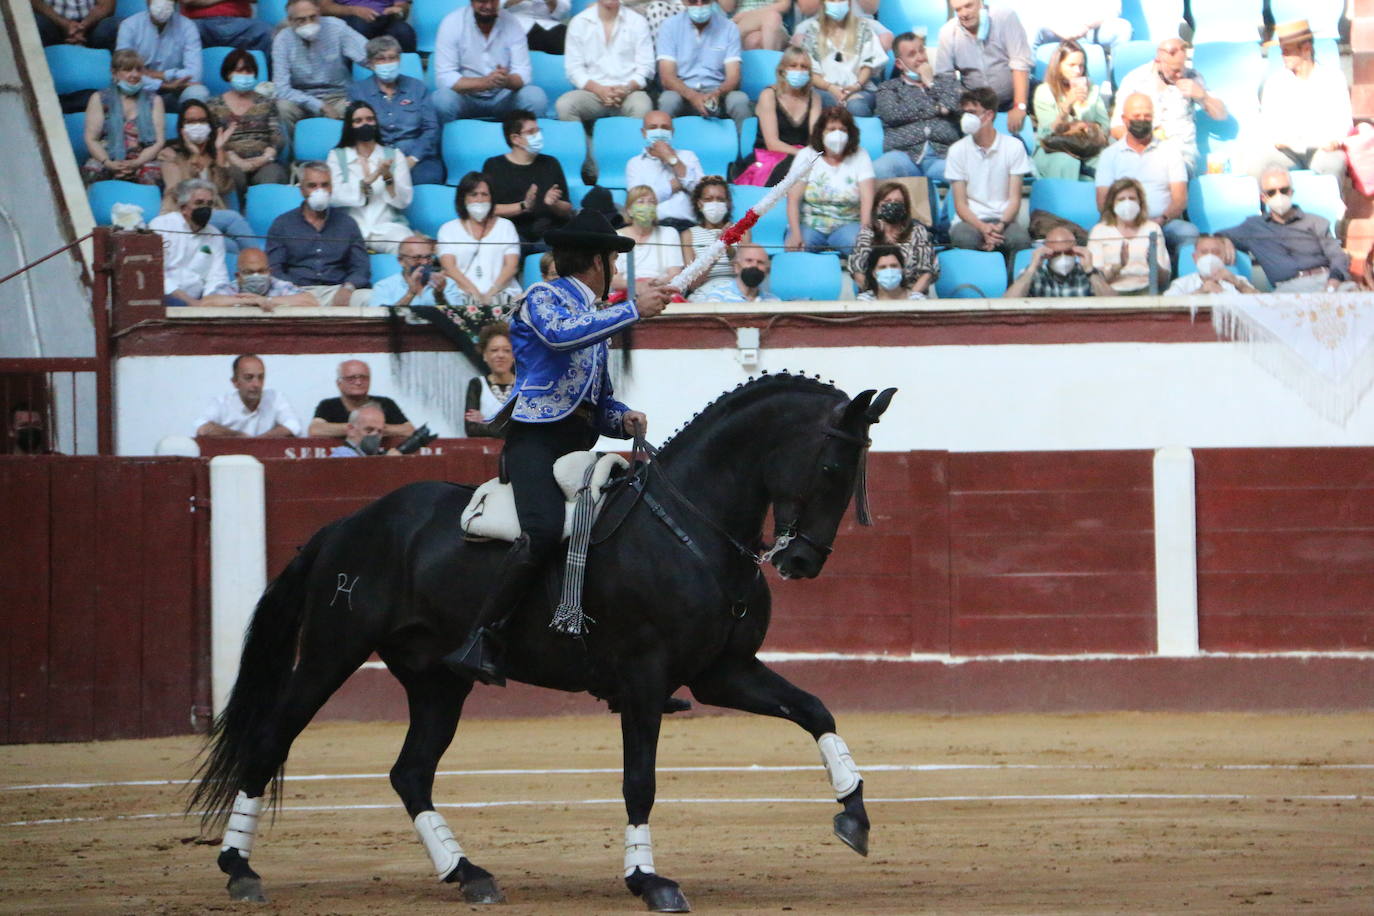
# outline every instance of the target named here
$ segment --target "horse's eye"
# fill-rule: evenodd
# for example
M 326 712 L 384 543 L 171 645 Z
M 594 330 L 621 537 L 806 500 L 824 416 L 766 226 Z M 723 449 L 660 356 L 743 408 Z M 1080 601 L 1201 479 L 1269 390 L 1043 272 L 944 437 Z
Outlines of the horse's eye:
M 831 463 L 824 463 L 821 469 L 823 473 L 829 476 L 835 476 L 841 473 L 842 469 L 839 464 Z

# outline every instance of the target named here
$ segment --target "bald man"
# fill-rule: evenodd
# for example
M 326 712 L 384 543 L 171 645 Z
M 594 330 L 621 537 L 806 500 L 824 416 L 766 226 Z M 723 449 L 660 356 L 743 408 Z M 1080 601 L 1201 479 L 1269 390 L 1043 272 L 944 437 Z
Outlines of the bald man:
M 313 437 L 346 437 L 350 413 L 369 404 L 380 407 L 384 415 L 383 436 L 407 437 L 414 432 L 414 428 L 396 403 L 389 398 L 370 394 L 371 369 L 366 362 L 359 360 L 345 360 L 339 364 L 336 377 L 336 385 L 340 393 L 339 397 L 324 399 L 318 404 L 308 429 L 308 434 Z
M 201 306 L 229 307 L 252 306 L 269 313 L 281 306 L 314 307 L 318 305 L 316 299 L 289 281 L 272 276 L 267 254 L 259 248 L 240 249 L 234 278 L 220 285 L 198 301 Z

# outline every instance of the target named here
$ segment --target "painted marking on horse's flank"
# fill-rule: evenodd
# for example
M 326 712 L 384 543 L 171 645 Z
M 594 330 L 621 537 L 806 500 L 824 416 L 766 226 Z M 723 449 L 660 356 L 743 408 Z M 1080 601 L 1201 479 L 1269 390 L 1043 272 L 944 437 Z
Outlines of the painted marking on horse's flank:
M 1214 793 L 1075 793 L 1071 794 L 1042 794 L 962 795 L 872 798 L 865 799 L 867 804 L 922 804 L 996 802 L 1071 802 L 1190 801 L 1343 802 L 1347 801 L 1374 802 L 1374 795 L 1321 795 Z M 509 800 L 443 803 L 435 804 L 438 809 L 476 809 L 518 807 L 565 807 L 620 806 L 625 803 L 622 797 L 560 800 L 513 799 Z M 701 805 L 792 804 L 812 805 L 816 804 L 835 805 L 831 799 L 821 798 L 756 797 L 752 798 L 657 798 L 655 804 Z M 1 828 L 128 820 L 192 818 L 196 816 L 176 812 L 45 819 L 2 823 Z M 369 804 L 281 806 L 283 812 L 310 813 L 385 810 L 400 810 L 399 802 Z
M 1309 771 L 1374 770 L 1374 763 L 1300 764 L 1167 764 L 1144 768 L 1134 765 L 1088 764 L 979 764 L 934 763 L 930 764 L 876 764 L 863 766 L 864 772 L 1050 771 L 1126 771 L 1145 772 L 1169 770 L 1205 771 Z M 559 768 L 444 770 L 435 772 L 436 777 L 551 776 L 562 775 L 623 775 L 620 767 L 598 768 Z M 0 791 L 180 786 L 186 783 L 185 779 L 146 779 L 142 780 L 27 784 L 0 786 Z M 760 765 L 738 765 L 657 767 L 658 773 L 768 773 L 811 772 L 824 769 L 819 765 Z M 388 773 L 347 773 L 343 774 L 287 774 L 283 782 L 390 779 Z
M 348 574 L 344 572 L 338 572 L 337 577 L 336 590 L 330 601 L 330 607 L 333 607 L 335 602 L 341 593 L 345 595 L 349 612 L 353 610 L 351 602 L 353 590 L 356 586 L 360 576 L 354 576 L 352 583 L 348 583 Z

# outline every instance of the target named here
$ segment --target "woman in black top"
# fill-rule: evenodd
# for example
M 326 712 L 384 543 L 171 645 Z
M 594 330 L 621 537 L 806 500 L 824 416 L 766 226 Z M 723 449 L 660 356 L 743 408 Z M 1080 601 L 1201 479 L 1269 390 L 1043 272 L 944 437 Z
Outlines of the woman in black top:
M 811 81 L 811 59 L 805 50 L 790 46 L 783 54 L 776 68 L 777 82 L 761 90 L 756 108 L 759 125 L 754 150 L 765 150 L 786 156 L 774 166 L 765 184 L 770 187 L 776 185 L 787 173 L 796 151 L 808 144 L 811 130 L 824 106 Z
M 503 120 L 503 132 L 510 149 L 506 154 L 489 157 L 481 170 L 488 177 L 495 215 L 509 219 L 526 245 L 539 242 L 546 233 L 566 223 L 572 216 L 572 205 L 567 198 L 568 186 L 561 166 L 556 158 L 542 153 L 543 134 L 533 113 L 527 110 L 514 110 Z M 529 254 L 535 249 L 522 247 L 522 254 Z
M 478 345 L 481 355 L 489 370 L 488 374 L 473 378 L 468 385 L 465 404 L 465 433 L 467 437 L 481 437 L 504 438 L 502 433 L 483 421 L 485 417 L 494 417 L 509 398 L 515 381 L 513 349 L 509 337 L 509 328 L 505 322 L 497 321 L 485 325 L 479 333 Z

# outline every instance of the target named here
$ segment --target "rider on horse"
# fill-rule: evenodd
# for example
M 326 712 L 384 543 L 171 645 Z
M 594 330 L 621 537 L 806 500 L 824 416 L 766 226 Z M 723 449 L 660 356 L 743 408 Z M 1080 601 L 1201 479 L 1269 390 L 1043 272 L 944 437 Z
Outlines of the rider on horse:
M 625 439 L 646 425 L 646 417 L 614 399 L 608 368 L 608 338 L 639 320 L 662 312 L 672 291 L 653 282 L 639 283 L 636 298 L 613 305 L 597 305 L 608 295 L 613 274 L 612 253 L 628 253 L 636 242 L 616 233 L 602 214 L 584 208 L 569 224 L 544 236 L 553 251 L 557 278 L 531 286 L 509 322 L 518 375 L 511 396 L 493 422 L 506 425 L 502 464 L 513 491 L 522 534 L 510 548 L 466 642 L 443 660 L 459 674 L 503 686 L 500 639 L 490 629 L 513 611 L 545 561 L 560 545 L 564 529 L 565 499 L 552 471 L 555 460 L 570 452 L 590 449 L 601 435 Z

